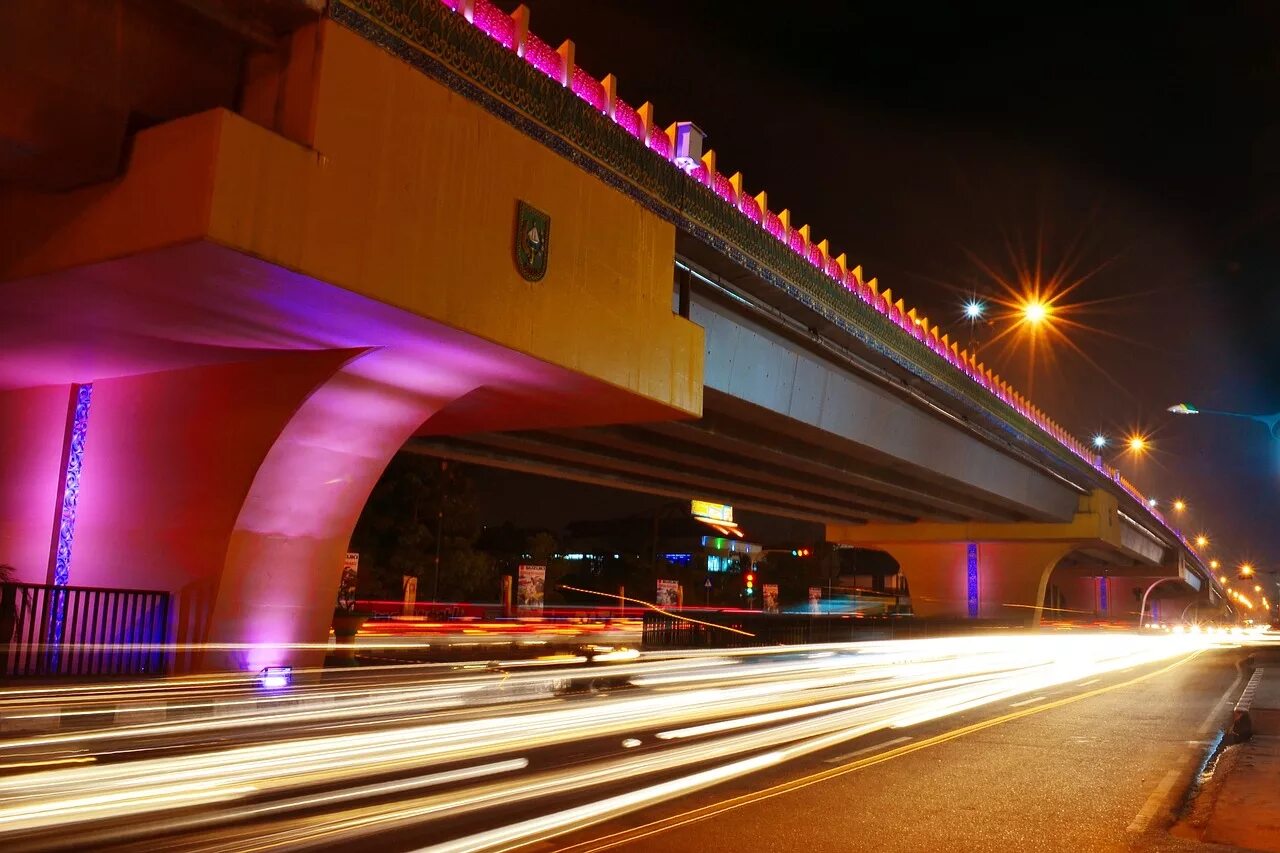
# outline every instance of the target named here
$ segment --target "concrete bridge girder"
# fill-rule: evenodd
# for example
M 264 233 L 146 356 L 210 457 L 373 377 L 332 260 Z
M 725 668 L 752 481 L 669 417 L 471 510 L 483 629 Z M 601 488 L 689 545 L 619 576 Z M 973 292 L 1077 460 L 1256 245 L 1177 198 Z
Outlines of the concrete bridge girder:
M 863 377 L 809 352 L 771 329 L 709 298 L 694 298 L 689 318 L 706 330 L 705 386 L 852 442 L 887 463 L 917 472 L 949 486 L 959 485 L 987 500 L 1015 508 L 1021 517 L 1057 522 L 1070 518 L 1076 504 L 1075 492 L 1066 484 L 990 446 L 970 434 Z

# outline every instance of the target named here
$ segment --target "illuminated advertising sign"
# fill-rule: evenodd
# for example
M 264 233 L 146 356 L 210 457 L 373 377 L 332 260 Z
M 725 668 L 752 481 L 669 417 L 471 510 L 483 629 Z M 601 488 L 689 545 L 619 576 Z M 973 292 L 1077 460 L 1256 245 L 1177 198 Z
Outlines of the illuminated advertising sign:
M 691 500 L 691 514 L 696 518 L 712 521 L 733 524 L 733 506 L 698 500 Z
M 518 566 L 517 606 L 522 611 L 541 611 L 544 603 L 544 591 L 546 567 L 542 565 L 522 565 Z

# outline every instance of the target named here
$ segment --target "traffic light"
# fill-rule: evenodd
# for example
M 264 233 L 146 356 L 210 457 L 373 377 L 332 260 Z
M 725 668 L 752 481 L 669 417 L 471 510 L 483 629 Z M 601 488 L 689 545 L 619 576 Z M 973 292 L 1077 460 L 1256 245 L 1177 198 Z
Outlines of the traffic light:
M 745 584 L 745 592 L 747 596 L 753 596 L 754 592 L 754 582 L 755 576 L 753 572 L 747 572 L 744 578 Z
M 806 557 L 812 555 L 812 550 L 807 548 L 802 548 L 798 549 L 793 549 L 791 553 L 793 557 Z

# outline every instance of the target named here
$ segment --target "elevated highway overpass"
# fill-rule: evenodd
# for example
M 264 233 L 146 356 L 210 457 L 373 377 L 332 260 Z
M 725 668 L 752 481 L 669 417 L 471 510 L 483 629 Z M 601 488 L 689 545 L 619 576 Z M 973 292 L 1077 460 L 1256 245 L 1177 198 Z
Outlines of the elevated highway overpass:
M 1108 568 L 1194 578 L 1212 597 L 1214 581 L 1182 538 L 1083 446 L 886 288 L 718 166 L 687 122 L 661 127 L 651 105 L 628 106 L 612 77 L 598 79 L 576 65 L 571 41 L 553 50 L 530 30 L 527 9 L 508 16 L 484 0 L 281 0 L 264 4 L 122 3 L 107 28 L 98 9 L 72 11 L 54 32 L 26 5 L 5 11 L 17 46 L 5 85 L 50 108 L 39 120 L 1 124 L 0 292 L 0 557 L 26 582 L 168 591 L 173 639 L 210 651 L 185 665 L 251 667 L 306 658 L 326 635 L 350 531 L 380 471 L 407 440 L 436 452 L 674 494 L 695 494 L 827 523 L 833 540 L 876 545 L 919 562 L 910 583 L 945 612 L 983 613 L 983 601 L 1023 604 L 1038 614 L 1049 571 Z M 67 58 L 79 36 L 104 48 L 80 62 Z

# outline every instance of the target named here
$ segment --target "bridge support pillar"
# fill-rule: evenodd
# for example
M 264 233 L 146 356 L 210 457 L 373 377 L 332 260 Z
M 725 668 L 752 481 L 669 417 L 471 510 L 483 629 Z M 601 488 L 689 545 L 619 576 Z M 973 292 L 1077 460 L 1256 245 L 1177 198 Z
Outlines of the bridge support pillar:
M 1020 621 L 1032 626 L 1039 625 L 1047 581 L 1055 565 L 1074 548 L 1070 542 L 942 542 L 938 543 L 887 543 L 877 546 L 888 552 L 897 562 L 908 583 L 913 611 L 919 617 L 979 618 Z
M 164 590 L 172 593 L 171 635 L 180 645 L 177 669 L 259 669 L 270 664 L 315 665 L 322 661 L 345 551 L 358 515 L 384 467 L 412 433 L 448 401 L 389 387 L 372 378 L 380 351 L 347 349 L 245 354 L 243 361 L 105 379 L 94 383 L 83 441 L 68 581 L 69 585 Z M 0 471 L 6 472 L 0 502 L 6 509 L 0 535 L 0 563 L 14 563 L 20 580 L 44 583 L 63 502 L 59 481 L 69 390 L 67 385 L 1 393 Z

